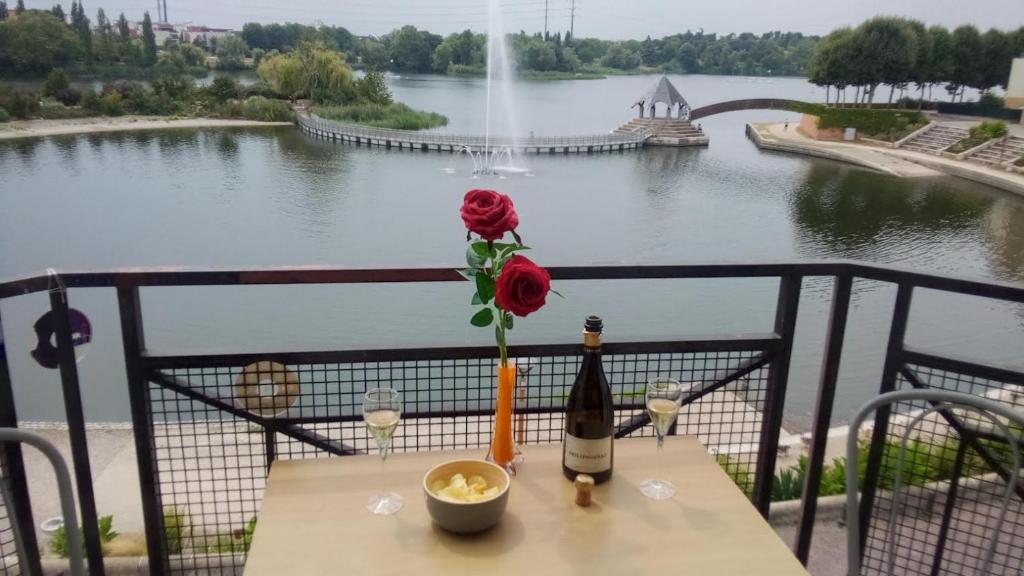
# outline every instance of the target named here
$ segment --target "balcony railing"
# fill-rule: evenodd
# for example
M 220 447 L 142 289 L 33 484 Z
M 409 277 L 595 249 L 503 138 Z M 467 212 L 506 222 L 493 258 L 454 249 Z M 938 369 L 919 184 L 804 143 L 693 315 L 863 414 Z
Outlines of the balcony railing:
M 27 277 L 0 283 L 0 301 L 36 292 L 49 292 L 87 555 L 92 574 L 104 574 L 85 424 L 69 319 L 69 304 L 79 288 L 107 288 L 117 293 L 121 328 L 150 569 L 155 575 L 213 569 L 240 574 L 245 562 L 245 531 L 258 514 L 266 473 L 274 460 L 348 455 L 367 451 L 372 445 L 360 421 L 359 398 L 365 390 L 384 383 L 404 391 L 404 414 L 395 449 L 413 451 L 487 446 L 490 439 L 496 351 L 493 347 L 416 348 L 258 353 L 246 350 L 183 355 L 147 349 L 140 289 L 150 287 L 453 282 L 465 280 L 453 269 L 276 268 L 243 270 L 140 269 L 106 272 L 77 272 Z M 913 293 L 922 288 L 1024 304 L 1024 286 L 1004 283 L 961 279 L 846 261 L 821 262 L 640 266 L 557 267 L 550 269 L 553 280 L 594 281 L 632 279 L 773 278 L 779 282 L 772 332 L 605 344 L 605 364 L 617 405 L 618 437 L 650 434 L 643 405 L 643 388 L 650 377 L 668 374 L 698 384 L 685 400 L 675 432 L 695 435 L 708 447 L 764 516 L 769 513 L 801 288 L 805 278 L 831 277 L 833 287 L 809 450 L 809 460 L 794 551 L 806 563 L 812 538 L 826 446 L 854 279 L 891 283 L 897 287 L 879 393 L 913 385 L 981 394 L 1024 383 L 1022 372 L 911 350 L 904 343 Z M 561 441 L 564 399 L 577 371 L 581 350 L 577 343 L 511 346 L 511 356 L 533 359 L 535 367 L 517 395 L 517 438 L 524 444 Z M 39 555 L 23 457 L 17 445 L 4 446 L 0 468 L 16 507 L 0 509 L 0 547 L 21 535 L 23 572 L 39 574 Z M 253 401 L 239 379 L 245 371 L 287 373 L 297 384 L 281 403 Z M 885 440 L 883 432 L 873 436 L 861 517 L 871 512 Z M 0 354 L 0 426 L 18 425 L 6 354 Z M 0 574 L 17 573 L 10 554 Z

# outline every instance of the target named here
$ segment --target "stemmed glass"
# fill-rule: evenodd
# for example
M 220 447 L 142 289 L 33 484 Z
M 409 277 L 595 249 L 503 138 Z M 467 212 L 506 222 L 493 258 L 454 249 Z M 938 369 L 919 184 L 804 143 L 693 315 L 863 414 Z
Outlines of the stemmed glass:
M 683 386 L 679 381 L 671 378 L 655 378 L 649 382 L 646 392 L 646 405 L 650 419 L 656 431 L 658 444 L 657 467 L 657 476 L 661 476 L 661 463 L 664 438 L 669 429 L 676 420 L 683 396 Z M 640 487 L 643 494 L 649 498 L 659 500 L 671 498 L 676 492 L 675 486 L 669 481 L 657 478 L 651 478 L 641 481 Z
M 371 435 L 377 443 L 381 457 L 382 467 L 386 461 L 388 452 L 391 447 L 392 439 L 401 417 L 401 396 L 396 390 L 389 388 L 374 388 L 365 393 L 363 401 L 363 411 L 364 421 Z M 404 498 L 396 493 L 378 493 L 371 496 L 367 504 L 367 509 L 372 513 L 378 515 L 391 515 L 399 511 L 404 505 Z
M 527 391 L 530 372 L 539 365 L 541 359 L 532 357 L 516 358 L 516 363 L 518 378 L 514 400 L 517 411 L 516 415 L 514 443 L 515 447 L 514 463 L 521 464 L 525 460 L 521 448 L 526 442 L 526 418 L 524 413 L 517 410 L 526 406 Z

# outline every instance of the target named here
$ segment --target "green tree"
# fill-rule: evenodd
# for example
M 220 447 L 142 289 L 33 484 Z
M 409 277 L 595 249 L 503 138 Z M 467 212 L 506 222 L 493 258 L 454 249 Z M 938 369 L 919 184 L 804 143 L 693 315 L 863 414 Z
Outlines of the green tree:
M 218 61 L 217 65 L 219 69 L 228 70 L 236 70 L 245 68 L 245 59 L 248 49 L 248 45 L 240 36 L 230 35 L 220 40 L 217 45 L 216 54 Z
M 151 19 L 147 10 L 144 14 L 142 38 L 143 40 L 143 65 L 148 67 L 154 65 L 157 59 L 157 48 Z
M 985 92 L 996 86 L 1001 86 L 1006 89 L 1015 53 L 1014 39 L 1009 35 L 997 29 L 991 29 L 982 36 L 983 50 L 983 58 L 978 64 L 980 68 L 980 81 L 977 87 Z
M 382 70 L 386 68 L 389 62 L 387 49 L 384 43 L 374 38 L 365 38 L 361 40 L 359 52 L 360 61 L 367 69 L 374 70 Z
M 228 100 L 238 98 L 241 92 L 241 87 L 235 79 L 229 76 L 223 75 L 217 75 L 206 91 L 213 97 L 215 101 L 223 103 Z
M 912 78 L 917 55 L 917 39 L 911 29 L 907 19 L 895 17 L 875 17 L 861 24 L 855 31 L 854 40 L 858 57 L 855 73 L 867 92 L 867 101 L 869 105 L 874 101 L 875 91 L 878 85 L 884 83 L 893 87 L 909 82 Z M 889 90 L 891 103 L 893 90 Z
M 611 46 L 601 60 L 601 64 L 608 67 L 626 70 L 637 68 L 641 63 L 639 55 L 626 49 L 622 43 L 616 43 Z
M 96 30 L 97 36 L 95 50 L 96 58 L 103 62 L 109 63 L 116 60 L 116 51 L 113 27 L 102 8 L 99 8 L 97 13 Z
M 84 11 L 84 4 L 81 2 L 73 2 L 71 13 L 71 27 L 79 37 L 86 61 L 93 59 L 92 31 L 90 22 Z
M 441 42 L 440 37 L 418 30 L 415 26 L 407 25 L 391 34 L 388 43 L 391 62 L 395 69 L 400 71 L 421 72 L 427 72 L 431 70 L 433 52 L 436 46 Z
M 26 10 L 26 8 L 23 0 L 17 0 L 16 5 L 16 10 L 19 15 Z
M 51 13 L 61 21 L 66 21 L 66 15 L 61 5 L 57 4 L 51 8 Z
M 926 81 L 929 86 L 929 93 L 932 85 L 946 82 L 952 77 L 953 67 L 952 52 L 952 36 L 946 28 L 941 26 L 933 26 L 928 29 L 931 52 L 926 77 Z
M 392 95 L 386 84 L 384 76 L 380 71 L 370 71 L 361 79 L 355 82 L 356 90 L 360 100 L 374 104 L 385 106 L 390 105 L 393 101 Z
M 261 78 L 272 86 L 275 92 L 292 99 L 308 96 L 317 102 L 346 102 L 355 98 L 351 69 L 340 52 L 330 50 L 319 44 L 304 43 L 296 50 L 285 55 L 266 56 L 257 71 Z
M 6 48 L 0 56 L 0 60 L 7 60 L 15 70 L 25 73 L 42 73 L 57 67 L 62 67 L 81 57 L 83 51 L 79 37 L 65 24 L 48 12 L 28 11 L 13 19 L 9 19 L 0 23 L 0 37 L 6 38 Z
M 8 8 L 6 3 L 4 0 L 0 0 L 0 21 L 8 19 L 9 13 Z
M 964 25 L 955 29 L 952 34 L 951 59 L 951 71 L 948 88 L 955 102 L 958 93 L 962 102 L 964 87 L 977 87 L 982 83 L 980 62 L 984 55 L 984 45 L 979 32 L 974 26 Z
M 68 89 L 70 86 L 70 80 L 63 68 L 54 68 L 48 73 L 42 92 L 44 96 L 55 96 L 59 91 Z
M 302 63 L 297 56 L 290 54 L 288 55 L 268 56 L 264 58 L 257 70 L 259 77 L 270 85 L 276 93 L 293 100 L 308 94 L 308 83 Z

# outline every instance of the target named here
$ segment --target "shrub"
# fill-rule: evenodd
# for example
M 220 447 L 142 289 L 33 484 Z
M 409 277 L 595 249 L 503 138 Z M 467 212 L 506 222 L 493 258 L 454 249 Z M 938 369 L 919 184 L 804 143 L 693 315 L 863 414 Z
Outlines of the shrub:
M 68 557 L 67 537 L 65 527 L 61 526 L 53 533 L 49 542 L 49 547 L 51 551 L 61 557 Z M 112 529 L 112 525 L 113 515 L 99 517 L 98 522 L 99 534 L 101 542 L 110 542 L 120 534 Z
M 840 108 L 828 107 L 818 104 L 801 104 L 794 107 L 794 111 L 815 115 L 818 119 L 818 128 L 824 129 L 833 128 L 854 128 L 860 133 L 871 136 L 894 136 L 898 133 L 903 133 L 925 124 L 927 120 L 921 112 L 914 110 L 875 109 L 855 108 Z
M 314 109 L 317 114 L 325 118 L 341 121 L 358 123 L 376 127 L 411 130 L 418 130 L 442 126 L 448 124 L 448 118 L 440 114 L 415 110 L 402 103 L 394 103 L 387 106 L 383 106 L 371 104 L 362 104 L 343 106 L 321 106 Z
M 98 111 L 102 114 L 108 116 L 119 116 L 124 114 L 124 109 L 122 103 L 123 98 L 120 92 L 116 91 L 106 93 L 99 98 Z
M 173 115 L 179 113 L 182 108 L 182 103 L 171 98 L 168 94 L 145 91 L 138 91 L 123 99 L 123 109 L 127 112 L 142 115 Z
M 271 85 L 262 80 L 260 80 L 248 86 L 240 88 L 240 93 L 238 97 L 247 98 L 254 96 L 261 96 L 267 98 L 278 98 L 279 96 L 273 89 Z
M 37 113 L 38 117 L 45 119 L 68 119 L 85 117 L 89 115 L 89 111 L 76 107 L 68 107 L 53 98 L 45 98 L 41 103 Z
M 75 106 L 79 104 L 81 100 L 82 94 L 81 92 L 73 88 L 67 87 L 69 88 L 64 88 L 57 91 L 53 95 L 54 98 L 66 106 Z
M 0 123 L 5 123 L 10 121 L 11 117 L 7 110 L 1 107 L 0 108 Z
M 393 100 L 392 96 L 386 84 L 383 73 L 376 71 L 369 71 L 363 78 L 356 81 L 355 84 L 356 91 L 360 100 L 367 103 L 385 106 L 392 104 Z
M 70 83 L 67 73 L 61 68 L 53 68 L 48 74 L 42 90 L 43 96 L 55 96 L 60 91 L 70 88 Z
M 28 119 L 33 117 L 39 109 L 39 100 L 36 94 L 29 92 L 23 91 L 7 86 L 0 86 L 0 107 L 4 108 L 11 116 L 21 119 Z
M 191 533 L 191 528 L 189 518 L 185 510 L 180 508 L 167 506 L 163 510 L 163 520 L 165 536 L 165 541 L 167 545 L 167 552 L 170 554 L 181 554 L 185 546 L 184 545 Z
M 979 99 L 978 105 L 982 107 L 995 108 L 1001 108 L 1005 107 L 1005 99 L 991 92 L 984 92 Z
M 1005 136 L 1008 134 L 1008 130 L 1007 126 L 1004 122 L 996 120 L 991 120 L 987 121 L 984 121 L 979 125 L 981 130 L 990 138 L 1000 138 Z
M 190 77 L 181 75 L 167 75 L 158 78 L 152 82 L 152 92 L 157 95 L 165 95 L 173 100 L 184 102 L 191 100 L 195 89 L 194 82 Z
M 233 77 L 222 75 L 218 75 L 206 89 L 206 91 L 215 102 L 222 103 L 232 99 L 236 99 L 239 97 L 241 90 L 238 82 Z
M 83 93 L 80 103 L 82 108 L 95 113 L 99 113 L 99 101 L 100 97 L 93 89 L 86 89 Z
M 137 82 L 126 80 L 114 80 L 105 83 L 102 90 L 102 94 L 106 95 L 115 92 L 119 93 L 122 97 L 127 97 L 138 91 L 145 91 L 145 87 Z
M 270 99 L 259 96 L 255 96 L 247 99 L 242 103 L 242 117 L 252 120 L 271 122 L 289 122 L 294 120 L 294 110 L 286 101 Z

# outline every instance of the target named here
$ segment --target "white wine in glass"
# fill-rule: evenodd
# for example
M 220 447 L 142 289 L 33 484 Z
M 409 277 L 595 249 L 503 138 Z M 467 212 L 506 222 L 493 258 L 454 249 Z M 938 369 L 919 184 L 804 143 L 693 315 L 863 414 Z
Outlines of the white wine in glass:
M 386 462 L 387 455 L 392 443 L 392 438 L 401 418 L 401 398 L 398 392 L 389 388 L 378 388 L 367 391 L 364 396 L 363 405 L 364 421 L 369 432 L 376 442 L 380 453 L 382 465 Z M 378 515 L 390 515 L 399 511 L 404 506 L 404 500 L 401 495 L 392 492 L 373 494 L 367 504 L 367 509 L 372 513 Z M 382 474 L 382 478 L 386 478 L 386 474 Z
M 656 378 L 648 384 L 646 394 L 646 407 L 657 436 L 658 445 L 657 468 L 660 477 L 662 452 L 664 438 L 673 424 L 676 420 L 683 396 L 683 387 L 678 380 L 670 378 Z M 642 493 L 649 498 L 659 500 L 671 498 L 676 492 L 675 487 L 670 481 L 658 478 L 650 478 L 642 481 L 640 485 Z

